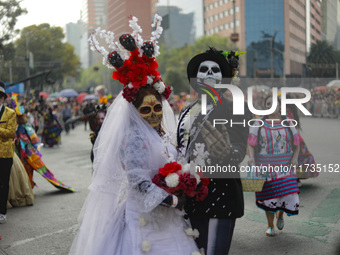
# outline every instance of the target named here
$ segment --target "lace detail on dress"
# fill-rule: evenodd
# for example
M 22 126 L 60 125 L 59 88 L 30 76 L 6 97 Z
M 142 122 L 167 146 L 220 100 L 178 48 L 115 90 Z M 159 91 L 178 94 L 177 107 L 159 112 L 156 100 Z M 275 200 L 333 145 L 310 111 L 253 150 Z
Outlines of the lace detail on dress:
M 161 167 L 159 164 L 160 159 L 156 158 L 152 160 L 150 155 L 158 155 L 152 152 L 157 149 L 160 156 L 159 150 L 162 149 L 162 144 L 161 139 L 154 141 L 155 144 L 149 144 L 138 129 L 133 129 L 125 140 L 123 148 L 121 148 L 121 156 L 124 168 L 130 185 L 129 196 L 132 196 L 139 205 L 143 212 L 149 212 L 159 205 L 170 194 L 155 185 L 152 181 L 153 176 L 157 173 L 159 167 Z M 158 142 L 159 146 L 156 146 Z M 162 159 L 163 162 L 166 159 Z

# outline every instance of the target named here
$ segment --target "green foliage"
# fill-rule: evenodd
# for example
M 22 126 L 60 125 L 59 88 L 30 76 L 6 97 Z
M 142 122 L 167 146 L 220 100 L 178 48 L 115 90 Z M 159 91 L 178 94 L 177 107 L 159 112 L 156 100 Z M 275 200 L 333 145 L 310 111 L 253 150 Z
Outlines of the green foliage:
M 159 64 L 159 70 L 166 84 L 173 87 L 176 95 L 183 91 L 189 92 L 190 88 L 186 71 L 188 62 L 196 55 L 204 52 L 210 48 L 208 47 L 213 47 L 221 51 L 233 49 L 233 45 L 228 38 L 217 35 L 213 36 L 204 36 L 198 39 L 191 45 L 186 46 L 179 48 L 174 48 L 167 50 L 164 45 L 161 45 L 160 50 L 161 54 L 158 56 L 157 60 Z
M 334 77 L 335 75 L 335 69 L 333 68 L 325 68 L 327 63 L 328 64 L 335 64 L 337 59 L 336 58 L 336 52 L 331 44 L 327 41 L 317 41 L 316 44 L 312 44 L 310 51 L 307 57 L 307 62 L 311 64 L 312 70 L 312 76 L 315 77 Z
M 112 80 L 112 73 L 114 69 L 109 69 L 105 66 L 101 64 L 103 63 L 100 60 L 99 62 L 86 69 L 81 71 L 80 77 L 81 77 L 79 81 L 76 85 L 76 86 L 79 90 L 86 91 L 90 88 L 94 88 L 99 85 L 103 84 L 107 85 L 108 90 L 109 94 L 118 94 L 122 88 L 124 86 L 117 81 Z
M 61 84 L 66 76 L 75 76 L 80 64 L 77 56 L 75 55 L 73 46 L 67 43 L 63 43 L 64 34 L 61 27 L 51 27 L 48 23 L 37 25 L 33 25 L 25 28 L 21 31 L 20 38 L 15 41 L 16 53 L 16 59 L 22 63 L 14 69 L 15 80 L 26 78 L 25 65 L 25 57 L 27 60 L 27 47 L 30 52 L 32 52 L 34 59 L 34 69 L 30 71 L 30 75 L 49 70 L 53 71 L 49 76 L 50 79 L 57 81 Z M 44 84 L 44 77 L 38 78 L 31 81 L 33 88 L 39 84 Z
M 94 87 L 98 85 L 102 84 L 102 73 L 105 72 L 106 66 L 99 64 L 90 67 L 86 69 L 81 71 L 81 74 L 80 83 L 77 83 L 77 87 L 82 88 Z
M 27 10 L 20 7 L 21 0 L 3 0 L 5 1 L 0 1 L 0 50 L 2 50 L 5 43 L 13 38 L 19 31 L 14 29 L 15 26 L 17 21 L 17 18 L 22 15 L 27 13 Z

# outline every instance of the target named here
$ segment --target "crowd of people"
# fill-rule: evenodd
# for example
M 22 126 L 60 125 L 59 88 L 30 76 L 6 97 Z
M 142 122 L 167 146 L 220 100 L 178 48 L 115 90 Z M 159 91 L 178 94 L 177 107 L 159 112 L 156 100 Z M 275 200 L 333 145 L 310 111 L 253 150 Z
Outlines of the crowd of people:
M 274 167 L 276 171 L 269 171 L 261 190 L 255 193 L 257 206 L 265 212 L 268 224 L 264 228 L 263 234 L 271 237 L 275 236 L 274 220 L 276 216 L 276 227 L 280 232 L 285 226 L 284 213 L 290 216 L 299 214 L 299 188 L 298 179 L 316 177 L 311 173 L 300 177 L 295 168 L 284 169 L 290 165 L 296 166 L 307 159 L 309 163 L 315 161 L 299 132 L 299 127 L 281 125 L 284 119 L 289 123 L 299 118 L 296 108 L 289 108 L 287 116 L 280 115 L 280 104 L 267 116 L 262 116 L 252 127 L 228 126 L 214 127 L 211 123 L 216 119 L 249 120 L 253 118 L 246 105 L 243 115 L 233 115 L 233 103 L 223 89 L 211 90 L 216 94 L 206 100 L 206 113 L 201 112 L 202 103 L 200 95 L 215 84 L 229 84 L 238 80 L 239 53 L 235 52 L 219 51 L 213 48 L 193 57 L 188 64 L 187 73 L 190 84 L 199 96 L 189 104 L 194 95 L 184 94 L 170 97 L 171 89 L 162 81 L 155 58 L 157 54 L 152 43 L 136 44 L 133 35 L 125 34 L 119 40 L 121 47 L 109 54 L 109 64 L 116 68 L 112 76 L 123 84 L 123 89 L 113 100 L 104 106 L 95 106 L 95 102 L 79 103 L 73 100 L 48 102 L 44 100 L 15 100 L 7 97 L 4 86 L 0 86 L 0 164 L 6 168 L 0 174 L 0 223 L 6 222 L 7 202 L 10 196 L 9 176 L 20 171 L 25 178 L 13 185 L 27 191 L 24 203 L 13 203 L 24 205 L 33 204 L 33 172 L 37 171 L 56 187 L 71 191 L 75 191 L 56 179 L 52 173 L 42 161 L 42 156 L 39 150 L 39 135 L 45 147 L 59 146 L 62 142 L 61 137 L 62 132 L 69 133 L 78 120 L 82 120 L 86 131 L 88 121 L 91 128 L 93 174 L 88 196 L 82 210 L 81 225 L 71 247 L 70 254 L 158 254 L 224 255 L 229 253 L 236 221 L 244 215 L 244 201 L 241 177 L 238 171 L 207 179 L 204 173 L 195 171 L 195 166 L 218 165 L 230 166 L 237 169 L 248 153 L 249 157 L 248 166 Z M 258 101 L 263 109 L 270 109 L 274 100 L 280 101 L 280 95 L 276 98 L 269 94 Z M 93 48 L 101 51 L 97 41 L 92 38 Z M 131 18 L 131 28 L 136 28 L 135 19 Z M 118 54 L 131 56 L 124 60 Z M 318 100 L 316 91 L 312 99 Z M 176 122 L 174 113 L 180 116 Z M 103 32 L 96 30 L 95 36 Z M 107 56 L 104 51 L 103 55 L 105 62 Z M 159 21 L 156 14 L 156 28 Z M 280 120 L 273 123 L 269 119 Z
M 313 116 L 320 117 L 324 117 L 339 118 L 340 120 L 340 87 L 327 87 L 323 88 L 323 86 L 321 90 L 316 88 L 311 90 L 311 95 L 312 95 L 310 107 L 311 112 Z
M 4 83 L 0 82 L 0 135 L 1 139 L 0 146 L 0 162 L 1 168 L 0 175 L 0 223 L 7 222 L 7 208 L 22 206 L 33 205 L 34 201 L 34 196 L 33 189 L 36 185 L 33 178 L 34 172 L 38 173 L 55 187 L 64 191 L 70 192 L 74 192 L 73 188 L 66 185 L 55 177 L 51 170 L 43 162 L 40 150 L 42 140 L 44 144 L 49 147 L 60 144 L 60 135 L 62 128 L 55 114 L 50 106 L 44 104 L 44 101 L 37 102 L 33 100 L 28 101 L 22 100 L 18 100 L 16 93 L 9 97 L 6 92 Z M 40 128 L 40 133 L 41 139 L 37 134 Z

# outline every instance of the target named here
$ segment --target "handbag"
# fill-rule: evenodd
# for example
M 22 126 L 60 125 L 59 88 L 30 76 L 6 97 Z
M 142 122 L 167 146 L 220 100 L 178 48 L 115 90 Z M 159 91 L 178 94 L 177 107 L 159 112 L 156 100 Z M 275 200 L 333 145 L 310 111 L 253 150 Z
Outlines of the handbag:
M 242 188 L 244 192 L 258 192 L 262 191 L 262 188 L 266 178 L 262 173 L 258 173 L 257 168 L 258 167 L 252 166 L 250 168 L 246 168 L 251 171 L 247 171 L 247 176 L 245 177 L 241 177 Z
M 307 146 L 304 141 L 301 141 L 300 145 L 300 149 L 298 157 L 298 166 L 303 166 L 298 168 L 297 167 L 296 173 L 298 178 L 301 179 L 314 178 L 318 176 L 319 174 L 315 169 L 315 161 L 313 156 L 311 152 L 309 151 Z

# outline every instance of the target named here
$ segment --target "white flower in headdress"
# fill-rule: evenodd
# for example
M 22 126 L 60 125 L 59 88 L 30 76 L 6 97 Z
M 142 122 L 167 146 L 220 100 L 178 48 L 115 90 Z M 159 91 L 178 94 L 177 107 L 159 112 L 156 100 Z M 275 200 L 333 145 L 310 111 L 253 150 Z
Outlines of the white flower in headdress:
M 151 76 L 147 76 L 147 84 L 152 84 L 153 82 L 153 77 Z M 156 87 L 155 89 L 157 90 Z
M 143 241 L 142 244 L 142 248 L 143 252 L 149 252 L 151 248 L 151 243 L 148 241 Z
M 138 20 L 138 17 L 137 19 L 134 15 L 129 22 L 129 26 L 133 29 L 133 33 L 131 34 L 133 37 L 138 34 L 141 33 L 142 33 L 142 31 L 141 27 L 137 24 Z
M 170 174 L 165 177 L 165 181 L 168 187 L 176 187 L 179 183 L 179 178 L 178 174 L 174 173 L 172 173 Z
M 165 90 L 165 86 L 163 82 L 161 81 L 156 82 L 153 86 L 158 92 L 160 94 L 162 94 Z

